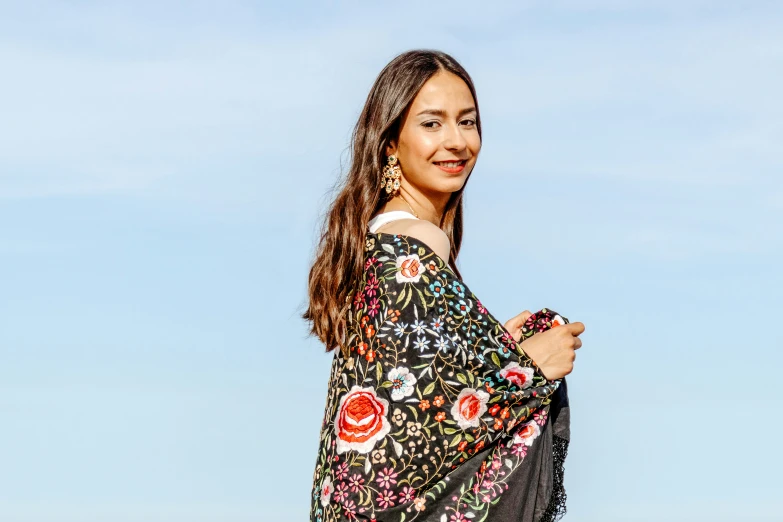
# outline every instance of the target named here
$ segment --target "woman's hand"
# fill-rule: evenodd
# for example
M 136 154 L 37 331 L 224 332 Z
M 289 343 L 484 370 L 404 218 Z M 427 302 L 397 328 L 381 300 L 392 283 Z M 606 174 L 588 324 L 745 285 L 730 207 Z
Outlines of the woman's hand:
M 518 342 L 520 341 L 522 334 L 521 329 L 525 322 L 532 314 L 528 309 L 518 315 L 508 320 L 504 325 L 504 326 L 512 335 L 514 339 Z
M 577 337 L 586 330 L 584 324 L 580 322 L 573 322 L 568 324 L 561 325 L 536 334 L 524 341 L 522 348 L 525 353 L 532 358 L 543 374 L 549 380 L 556 380 L 572 372 L 575 358 L 575 350 L 582 346 L 582 341 Z M 507 321 L 504 325 L 518 343 L 521 338 L 521 327 L 527 319 L 532 314 L 527 310 Z

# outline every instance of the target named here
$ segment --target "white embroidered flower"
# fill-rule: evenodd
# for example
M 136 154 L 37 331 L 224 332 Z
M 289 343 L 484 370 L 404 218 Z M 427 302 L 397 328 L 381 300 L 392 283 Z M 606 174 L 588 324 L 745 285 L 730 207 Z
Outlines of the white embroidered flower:
M 332 480 L 331 476 L 327 476 L 322 484 L 321 491 L 321 503 L 324 508 L 329 504 L 331 496 L 333 492 L 333 487 Z
M 414 390 L 414 386 L 417 381 L 416 377 L 412 374 L 408 368 L 402 367 L 392 369 L 388 373 L 388 380 L 392 382 L 391 399 L 397 401 L 413 394 Z
M 416 341 L 414 343 L 414 348 L 422 351 L 423 352 L 427 349 L 430 342 L 431 341 L 427 338 L 423 337 L 418 337 Z
M 417 254 L 413 254 L 408 256 L 401 256 L 396 258 L 396 265 L 398 269 L 396 273 L 396 279 L 398 283 L 411 282 L 413 283 L 418 282 L 421 276 L 422 268 L 421 263 Z
M 480 416 L 487 411 L 487 402 L 489 398 L 489 394 L 481 390 L 477 390 L 472 388 L 463 388 L 457 397 L 451 409 L 451 414 L 461 429 L 466 429 L 479 426 Z

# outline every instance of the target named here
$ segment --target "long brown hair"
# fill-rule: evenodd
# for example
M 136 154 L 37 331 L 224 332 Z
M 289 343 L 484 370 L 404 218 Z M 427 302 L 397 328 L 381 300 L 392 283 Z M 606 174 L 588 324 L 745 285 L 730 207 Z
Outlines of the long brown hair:
M 309 306 L 301 317 L 311 323 L 310 332 L 325 342 L 327 352 L 342 345 L 345 323 L 345 313 L 350 305 L 350 298 L 355 285 L 362 275 L 366 233 L 369 220 L 383 206 L 386 194 L 380 183 L 386 148 L 390 141 L 398 139 L 403 116 L 426 81 L 440 71 L 448 71 L 458 76 L 468 85 L 476 105 L 476 127 L 481 137 L 481 126 L 475 89 L 469 74 L 455 59 L 443 52 L 432 50 L 412 50 L 398 55 L 386 65 L 375 80 L 352 134 L 350 150 L 351 161 L 347 176 L 335 187 L 338 193 L 328 211 L 321 228 L 320 239 L 314 263 L 310 271 L 308 284 Z M 461 278 L 456 262 L 461 246 L 463 227 L 463 186 L 459 191 L 452 193 L 439 226 L 451 238 L 450 266 L 457 276 Z

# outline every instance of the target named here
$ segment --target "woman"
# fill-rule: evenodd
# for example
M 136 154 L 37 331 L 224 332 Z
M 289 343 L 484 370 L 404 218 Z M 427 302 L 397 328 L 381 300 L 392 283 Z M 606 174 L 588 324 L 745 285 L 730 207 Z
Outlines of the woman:
M 464 283 L 455 264 L 462 237 L 462 193 L 478 157 L 481 144 L 481 127 L 474 86 L 467 72 L 449 54 L 418 50 L 397 55 L 381 72 L 371 90 L 352 136 L 352 167 L 326 218 L 317 255 L 309 276 L 309 306 L 303 316 L 329 350 L 335 349 L 312 492 L 311 519 L 321 521 L 356 519 L 386 521 L 496 520 L 555 521 L 565 512 L 562 467 L 570 434 L 565 377 L 571 371 L 583 324 L 570 322 L 547 308 L 531 315 L 527 310 L 501 325 Z

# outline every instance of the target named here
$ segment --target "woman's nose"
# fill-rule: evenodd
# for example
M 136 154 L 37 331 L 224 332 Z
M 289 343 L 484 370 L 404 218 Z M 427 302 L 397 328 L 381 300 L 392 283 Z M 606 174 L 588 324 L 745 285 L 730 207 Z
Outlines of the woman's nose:
M 467 142 L 458 125 L 450 125 L 444 138 L 443 147 L 449 149 L 456 150 L 460 150 L 466 147 Z

